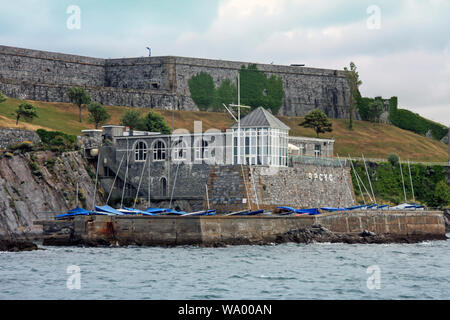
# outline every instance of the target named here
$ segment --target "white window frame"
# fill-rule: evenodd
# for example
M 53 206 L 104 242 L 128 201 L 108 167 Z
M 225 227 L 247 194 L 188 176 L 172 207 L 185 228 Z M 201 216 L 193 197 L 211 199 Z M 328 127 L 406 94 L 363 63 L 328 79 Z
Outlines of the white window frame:
M 134 148 L 134 152 L 135 156 L 134 158 L 135 162 L 144 162 L 147 160 L 148 152 L 148 145 L 145 141 L 141 140 L 137 140 L 135 144 L 133 150 Z M 139 148 L 140 144 L 142 144 L 146 147 L 142 148 Z M 142 159 L 141 156 L 141 151 L 142 153 Z
M 160 139 L 157 139 L 152 145 L 152 155 L 153 161 L 166 161 L 167 159 L 167 145 L 165 141 Z M 163 143 L 161 144 L 165 147 L 161 148 L 157 148 L 158 143 Z M 161 157 L 158 157 L 158 152 L 160 151 L 161 153 Z

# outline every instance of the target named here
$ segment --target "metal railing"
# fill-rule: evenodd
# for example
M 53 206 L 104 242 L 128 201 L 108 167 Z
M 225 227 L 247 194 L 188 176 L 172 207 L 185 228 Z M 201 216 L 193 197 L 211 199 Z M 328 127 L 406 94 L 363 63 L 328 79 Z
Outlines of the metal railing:
M 415 161 L 409 160 L 409 164 L 421 164 L 429 166 L 437 165 L 438 166 L 450 166 L 450 162 L 433 162 L 419 161 Z M 365 158 L 366 163 L 367 162 L 376 162 L 374 163 L 388 162 L 388 160 L 387 159 L 377 158 Z M 359 161 L 363 161 L 363 158 L 357 157 L 346 157 L 344 158 L 348 160 Z M 408 164 L 408 160 L 401 160 L 400 163 L 404 164 Z

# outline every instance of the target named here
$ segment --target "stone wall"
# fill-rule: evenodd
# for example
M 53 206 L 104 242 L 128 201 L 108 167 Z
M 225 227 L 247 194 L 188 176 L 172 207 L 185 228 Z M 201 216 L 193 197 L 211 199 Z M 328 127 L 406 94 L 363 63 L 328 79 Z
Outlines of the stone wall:
M 25 141 L 30 141 L 34 144 L 38 144 L 42 141 L 36 132 L 28 130 L 14 129 L 4 128 L 0 128 L 0 149 L 5 149 L 9 146 L 21 143 Z
M 355 204 L 355 198 L 349 168 L 342 169 L 338 167 L 307 164 L 303 164 L 290 168 L 272 168 L 252 167 L 250 170 L 250 182 L 251 190 L 250 195 L 253 203 L 258 203 L 259 207 L 271 209 L 277 206 L 289 206 L 297 208 L 340 207 L 347 207 Z
M 343 71 L 324 69 L 288 66 L 261 64 L 256 64 L 258 69 L 262 71 L 269 77 L 273 75 L 282 78 L 285 95 L 282 108 L 280 110 L 279 114 L 289 116 L 303 116 L 312 110 L 317 108 L 323 110 L 330 118 L 343 118 L 347 117 L 347 113 L 346 108 L 349 102 L 350 96 L 348 84 Z M 176 79 L 175 86 L 178 94 L 185 96 L 190 97 L 188 80 L 198 73 L 203 72 L 209 73 L 218 87 L 224 79 L 229 79 L 235 82 L 239 69 L 244 65 L 246 66 L 253 63 L 247 62 L 238 62 L 206 59 L 175 57 Z M 193 101 L 187 97 L 186 103 L 193 106 Z
M 251 64 L 247 62 L 241 62 L 179 57 L 154 57 L 119 59 L 100 59 L 3 46 L 0 46 L 0 88 L 7 96 L 31 100 L 69 102 L 65 91 L 72 86 L 84 86 L 95 101 L 105 105 L 114 105 L 184 110 L 198 110 L 189 93 L 188 79 L 200 72 L 207 72 L 212 76 L 217 86 L 225 79 L 235 80 L 241 66 Z M 282 77 L 285 95 L 280 115 L 301 116 L 316 108 L 323 110 L 331 118 L 346 118 L 350 94 L 344 71 L 301 67 L 257 64 L 258 69 L 264 72 L 268 76 Z

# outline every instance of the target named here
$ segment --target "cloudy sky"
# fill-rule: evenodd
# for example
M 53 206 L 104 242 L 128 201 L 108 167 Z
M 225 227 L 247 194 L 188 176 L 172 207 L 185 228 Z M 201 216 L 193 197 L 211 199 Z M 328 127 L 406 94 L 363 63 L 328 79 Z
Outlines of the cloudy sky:
M 14 46 L 106 58 L 148 56 L 147 46 L 152 47 L 152 56 L 171 55 L 280 64 L 303 63 L 312 67 L 342 69 L 352 61 L 357 65 L 363 84 L 360 89 L 364 96 L 399 96 L 399 105 L 448 126 L 450 122 L 450 0 L 402 0 L 390 1 L 378 0 L 255 0 L 136 0 L 132 1 L 106 0 L 16 0 L 2 3 L 2 16 L 0 20 L 0 44 Z M 68 28 L 68 24 L 76 27 L 67 8 L 73 5 L 80 7 L 80 29 Z

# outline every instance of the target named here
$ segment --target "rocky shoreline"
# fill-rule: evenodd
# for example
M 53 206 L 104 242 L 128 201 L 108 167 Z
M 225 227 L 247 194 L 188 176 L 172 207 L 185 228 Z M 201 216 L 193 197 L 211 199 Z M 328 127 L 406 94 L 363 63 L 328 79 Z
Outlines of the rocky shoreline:
M 358 244 L 378 244 L 401 243 L 415 243 L 433 240 L 447 240 L 448 238 L 444 235 L 421 234 L 409 235 L 385 234 L 378 234 L 365 230 L 360 233 L 350 234 L 334 233 L 320 225 L 314 225 L 310 228 L 300 229 L 287 232 L 283 235 L 277 237 L 276 243 L 294 242 L 297 243 L 335 243 Z
M 38 246 L 34 243 L 30 241 L 24 240 L 6 240 L 2 239 L 4 240 L 0 240 L 0 252 L 13 252 L 30 251 L 39 250 Z

